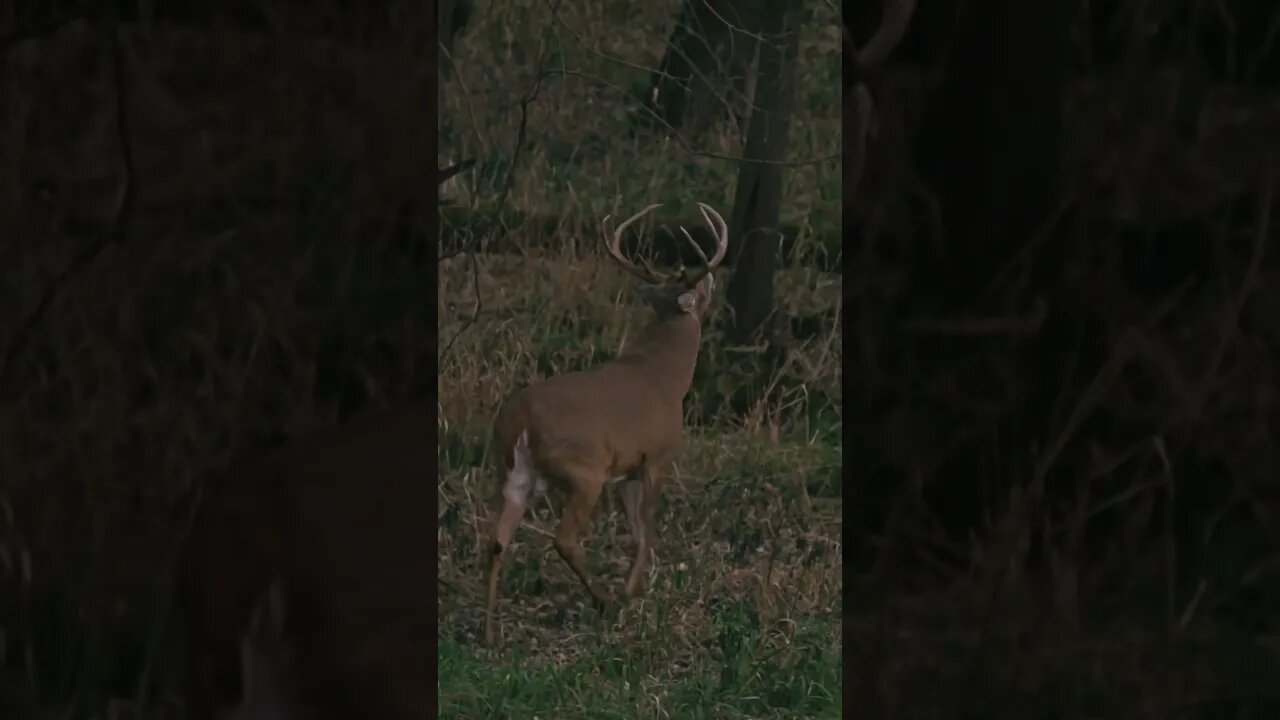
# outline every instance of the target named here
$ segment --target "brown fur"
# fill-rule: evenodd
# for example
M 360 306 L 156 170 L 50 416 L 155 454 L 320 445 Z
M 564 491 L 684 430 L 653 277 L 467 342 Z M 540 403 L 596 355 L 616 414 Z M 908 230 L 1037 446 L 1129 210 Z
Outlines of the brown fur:
M 645 450 L 656 460 L 674 454 L 682 441 L 683 399 L 691 383 L 701 335 L 699 319 L 690 315 L 677 315 L 653 323 L 615 361 L 582 371 L 551 377 L 512 396 L 501 408 L 494 425 L 494 447 L 506 449 L 502 462 L 506 471 L 512 468 L 511 451 L 519 434 L 528 428 L 531 449 L 539 468 L 551 476 L 558 465 L 574 462 L 604 469 L 611 478 L 623 475 L 643 463 Z

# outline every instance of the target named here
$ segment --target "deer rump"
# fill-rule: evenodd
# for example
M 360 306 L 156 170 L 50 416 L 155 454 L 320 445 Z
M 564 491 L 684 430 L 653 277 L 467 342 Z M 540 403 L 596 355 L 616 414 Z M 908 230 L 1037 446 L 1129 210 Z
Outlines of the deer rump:
M 424 407 L 380 415 L 235 466 L 218 482 L 210 484 L 193 528 L 178 606 L 186 630 L 186 702 L 191 719 L 217 718 L 242 699 L 240 644 L 255 608 L 278 579 L 288 596 L 283 633 L 294 647 L 301 705 L 325 708 L 324 717 L 422 718 L 434 704 L 428 655 L 434 647 L 434 590 L 427 555 L 432 550 L 430 495 L 435 468 L 427 432 L 434 432 L 434 413 Z

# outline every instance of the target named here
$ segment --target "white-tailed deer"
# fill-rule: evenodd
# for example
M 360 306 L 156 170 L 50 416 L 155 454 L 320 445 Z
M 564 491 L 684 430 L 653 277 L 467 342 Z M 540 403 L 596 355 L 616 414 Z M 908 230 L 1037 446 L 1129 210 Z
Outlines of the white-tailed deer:
M 290 446 L 234 464 L 221 482 L 210 483 L 191 536 L 180 605 L 187 630 L 187 710 L 193 720 L 218 718 L 230 708 L 266 701 L 265 693 L 277 693 L 272 700 L 294 697 L 292 684 L 275 684 L 285 669 L 304 687 L 308 702 L 335 717 L 408 720 L 430 717 L 435 704 L 430 655 L 435 641 L 435 582 L 428 559 L 434 541 L 430 518 L 436 464 L 428 439 L 435 430 L 435 408 L 416 405 L 367 416 Z M 274 582 L 282 582 L 287 594 L 287 634 L 275 632 L 285 618 Z M 291 657 L 266 652 L 273 637 L 286 638 Z M 247 626 L 250 645 L 240 645 Z
M 501 483 L 501 509 L 495 522 L 487 582 L 485 641 L 492 645 L 496 636 L 494 615 L 502 557 L 530 503 L 549 481 L 568 495 L 553 544 L 599 605 L 608 603 L 612 596 L 592 579 L 579 539 L 607 482 L 621 481 L 620 490 L 636 554 L 625 588 L 628 597 L 641 591 L 648 554 L 656 542 L 655 516 L 663 474 L 683 443 L 683 401 L 691 383 L 700 346 L 702 317 L 713 295 L 714 269 L 725 256 L 729 231 L 723 218 L 707 204 L 698 204 L 716 239 L 716 251 L 709 261 L 688 232 L 681 229 L 701 260 L 703 267 L 663 276 L 644 261 L 639 268 L 624 257 L 619 245 L 625 229 L 659 205 L 651 205 L 620 224 L 607 243 L 608 252 L 624 269 L 649 284 L 641 287 L 642 298 L 656 313 L 656 318 L 612 361 L 587 370 L 550 377 L 520 390 L 506 401 L 497 414 L 493 431 L 493 448 Z

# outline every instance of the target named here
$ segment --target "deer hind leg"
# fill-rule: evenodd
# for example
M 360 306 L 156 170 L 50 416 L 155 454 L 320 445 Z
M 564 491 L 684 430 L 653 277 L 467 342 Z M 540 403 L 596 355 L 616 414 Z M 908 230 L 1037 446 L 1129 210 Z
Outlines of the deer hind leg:
M 635 557 L 625 587 L 626 596 L 634 596 L 642 589 L 645 567 L 649 550 L 648 534 L 644 524 L 643 511 L 643 501 L 645 489 L 643 477 L 630 476 L 620 485 L 619 490 L 622 498 L 629 530 L 635 546 Z
M 528 446 L 527 433 L 522 433 L 513 450 L 513 465 L 508 471 L 504 468 L 500 512 L 495 524 L 493 541 L 489 550 L 490 560 L 487 579 L 486 615 L 484 632 L 486 644 L 492 645 L 496 639 L 495 612 L 497 598 L 498 582 L 503 554 L 510 543 L 537 488 L 542 482 L 534 468 Z
M 627 596 L 636 596 L 644 590 L 644 577 L 650 557 L 650 553 L 656 548 L 656 533 L 655 522 L 659 493 L 658 478 L 647 465 L 624 481 L 620 487 L 630 532 L 636 547 L 636 554 L 625 588 Z
M 569 564 L 593 598 L 598 606 L 608 605 L 613 599 L 605 589 L 593 580 L 588 567 L 585 552 L 578 540 L 582 531 L 588 524 L 603 487 L 604 479 L 589 472 L 576 470 L 566 474 L 570 491 L 554 541 L 555 547 L 562 558 Z

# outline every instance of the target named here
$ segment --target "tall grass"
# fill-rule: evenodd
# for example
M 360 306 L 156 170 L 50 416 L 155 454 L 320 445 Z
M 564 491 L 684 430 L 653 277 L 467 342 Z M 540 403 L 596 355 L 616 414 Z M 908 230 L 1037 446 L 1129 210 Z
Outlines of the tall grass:
M 695 154 L 739 156 L 742 139 L 734 122 L 721 122 L 689 145 L 655 136 L 627 137 L 635 96 L 660 57 L 679 3 L 594 5 L 520 2 L 481 4 L 456 49 L 458 74 L 448 89 L 439 165 L 476 155 L 481 166 L 449 183 L 442 195 L 472 214 L 450 215 L 464 233 L 500 203 L 521 120 L 520 97 L 542 76 L 538 97 L 527 105 L 526 138 L 502 211 L 509 235 L 552 240 L 518 255 L 459 255 L 440 264 L 439 524 L 441 717 L 644 718 L 837 717 L 840 709 L 840 406 L 839 275 L 788 267 L 777 276 L 779 303 L 788 314 L 825 314 L 826 324 L 801 342 L 764 397 L 744 412 L 729 412 L 729 398 L 746 379 L 728 370 L 753 349 L 731 347 L 716 329 L 728 309 L 717 301 L 687 406 L 687 445 L 668 484 L 659 516 L 659 546 L 644 596 L 599 615 L 581 585 L 550 545 L 561 503 L 554 493 L 529 511 L 504 564 L 499 612 L 503 638 L 497 651 L 479 646 L 489 511 L 498 484 L 488 454 L 489 425 L 502 399 L 533 380 L 608 360 L 648 318 L 628 277 L 599 254 L 599 220 L 663 201 L 659 222 L 679 222 L 697 200 L 729 213 L 737 169 L 734 161 Z M 812 22 L 804 31 L 802 83 L 790 155 L 799 162 L 839 151 L 838 29 L 829 18 Z M 800 243 L 839 226 L 839 166 L 833 161 L 800 164 L 786 173 L 782 219 L 800 228 Z M 617 500 L 607 491 L 583 540 L 592 568 L 619 587 L 633 553 Z

